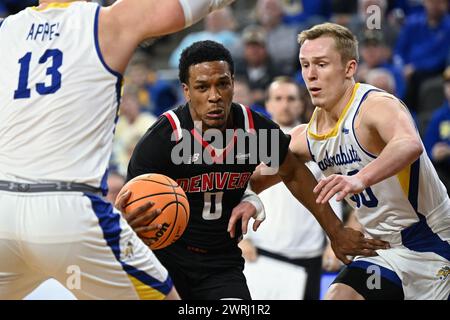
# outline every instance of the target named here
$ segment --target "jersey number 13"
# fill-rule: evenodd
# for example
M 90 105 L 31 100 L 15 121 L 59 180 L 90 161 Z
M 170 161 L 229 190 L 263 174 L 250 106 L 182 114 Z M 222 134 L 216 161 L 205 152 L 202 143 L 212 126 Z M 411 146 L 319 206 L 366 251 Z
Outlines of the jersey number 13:
M 51 58 L 51 64 L 46 71 L 46 76 L 50 76 L 51 80 L 50 85 L 48 85 L 44 82 L 36 83 L 36 92 L 41 95 L 46 95 L 56 93 L 61 87 L 61 80 L 62 76 L 58 69 L 62 66 L 63 60 L 63 53 L 58 49 L 47 49 L 37 62 L 40 64 L 45 64 Z M 26 99 L 31 97 L 31 88 L 29 88 L 29 78 L 32 52 L 27 52 L 23 57 L 18 60 L 20 67 L 18 86 L 14 93 L 14 99 Z

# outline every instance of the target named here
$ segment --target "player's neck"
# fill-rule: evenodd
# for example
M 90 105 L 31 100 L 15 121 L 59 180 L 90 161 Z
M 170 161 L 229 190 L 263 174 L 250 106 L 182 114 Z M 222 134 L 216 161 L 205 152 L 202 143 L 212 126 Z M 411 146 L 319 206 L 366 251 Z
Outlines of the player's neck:
M 353 79 L 347 83 L 344 89 L 342 94 L 339 94 L 337 100 L 333 102 L 327 107 L 322 108 L 324 111 L 325 117 L 329 119 L 330 121 L 337 122 L 345 108 L 351 99 L 355 84 L 355 82 Z

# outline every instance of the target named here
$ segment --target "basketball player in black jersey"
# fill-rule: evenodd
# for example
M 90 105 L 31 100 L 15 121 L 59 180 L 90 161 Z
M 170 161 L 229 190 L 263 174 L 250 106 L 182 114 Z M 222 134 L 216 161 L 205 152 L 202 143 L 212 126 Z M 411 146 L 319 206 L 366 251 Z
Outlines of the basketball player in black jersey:
M 312 211 L 330 237 L 338 257 L 345 260 L 345 254 L 373 254 L 371 250 L 381 248 L 384 244 L 366 241 L 360 233 L 344 228 L 329 206 L 316 204 L 312 189 L 317 183 L 304 164 L 296 159 L 289 150 L 289 137 L 282 133 L 277 124 L 246 107 L 232 102 L 233 95 L 234 63 L 228 50 L 212 40 L 195 43 L 183 51 L 179 66 L 179 76 L 187 103 L 162 115 L 137 144 L 128 167 L 128 180 L 145 173 L 159 173 L 172 177 L 185 191 L 190 203 L 190 221 L 182 237 L 168 247 L 153 252 L 168 270 L 181 297 L 185 299 L 251 299 L 243 273 L 244 261 L 237 245 L 242 232 L 246 232 L 247 220 L 254 214 L 254 210 L 244 214 L 233 210 L 240 202 L 252 173 L 258 164 L 263 162 L 280 175 L 294 195 Z

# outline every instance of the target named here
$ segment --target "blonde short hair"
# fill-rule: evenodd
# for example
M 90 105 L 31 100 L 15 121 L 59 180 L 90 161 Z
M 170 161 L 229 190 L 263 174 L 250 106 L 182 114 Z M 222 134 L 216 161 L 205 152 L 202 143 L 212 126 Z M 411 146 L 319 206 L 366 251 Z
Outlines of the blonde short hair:
M 353 60 L 359 61 L 358 46 L 358 42 L 356 38 L 351 31 L 347 28 L 337 24 L 331 23 L 324 23 L 322 24 L 316 25 L 311 28 L 307 30 L 302 31 L 298 36 L 298 43 L 302 46 L 306 40 L 313 40 L 322 37 L 326 36 L 330 37 L 334 39 L 337 51 L 341 54 L 342 63 L 345 65 L 348 61 Z

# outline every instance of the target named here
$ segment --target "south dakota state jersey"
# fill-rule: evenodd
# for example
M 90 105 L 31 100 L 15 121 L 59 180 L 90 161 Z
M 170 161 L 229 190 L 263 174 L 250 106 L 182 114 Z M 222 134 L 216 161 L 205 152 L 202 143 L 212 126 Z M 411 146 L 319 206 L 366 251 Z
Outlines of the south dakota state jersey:
M 231 239 L 227 229 L 232 210 L 240 202 L 251 175 L 258 164 L 262 161 L 272 165 L 276 164 L 265 159 L 264 142 L 269 141 L 267 147 L 282 163 L 287 153 L 290 139 L 279 128 L 275 123 L 244 106 L 232 103 L 230 117 L 232 117 L 234 126 L 224 134 L 217 130 L 207 130 L 204 134 L 194 128 L 188 105 L 181 106 L 162 115 L 137 144 L 130 161 L 128 169 L 128 180 L 145 173 L 158 173 L 166 175 L 175 180 L 185 191 L 190 204 L 190 218 L 188 226 L 183 235 L 175 244 L 184 245 L 207 252 L 236 248 L 236 243 L 241 231 L 240 223 L 236 228 L 236 237 Z M 242 146 L 242 133 L 258 137 L 249 145 L 249 140 Z M 219 138 L 224 137 L 220 144 L 207 137 L 208 133 L 219 133 Z M 179 158 L 181 146 L 185 148 L 181 153 L 183 159 Z M 171 250 L 170 247 L 158 251 Z
M 88 184 L 98 188 L 101 184 L 106 185 L 104 178 L 111 151 L 121 83 L 121 75 L 109 69 L 104 62 L 99 49 L 98 32 L 98 19 L 100 8 L 97 4 L 83 2 L 51 3 L 44 9 L 28 8 L 15 15 L 7 17 L 0 26 L 0 60 L 2 64 L 0 75 L 0 180 L 7 180 L 28 182 L 69 181 Z
M 369 236 L 387 241 L 393 246 L 398 246 L 402 245 L 412 250 L 421 252 L 432 251 L 450 259 L 450 248 L 448 242 L 450 238 L 450 202 L 444 186 L 439 179 L 433 165 L 425 152 L 415 162 L 403 169 L 400 173 L 367 188 L 362 193 L 347 196 L 346 200 L 355 210 L 357 218 Z M 354 122 L 360 107 L 371 91 L 382 91 L 370 85 L 356 83 L 350 100 L 344 109 L 335 127 L 331 132 L 321 135 L 317 134 L 316 111 L 308 125 L 307 139 L 313 159 L 326 176 L 333 174 L 355 175 L 377 157 L 365 150 L 360 144 L 355 134 Z

